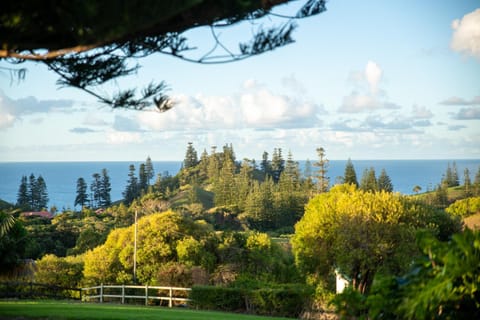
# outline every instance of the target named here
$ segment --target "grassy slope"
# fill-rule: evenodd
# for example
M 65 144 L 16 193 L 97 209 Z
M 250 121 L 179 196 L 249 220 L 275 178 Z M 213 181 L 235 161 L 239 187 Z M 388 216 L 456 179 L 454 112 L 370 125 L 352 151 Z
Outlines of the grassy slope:
M 464 220 L 465 225 L 469 227 L 470 229 L 475 230 L 479 230 L 480 228 L 480 212 L 477 213 L 466 218 Z
M 197 201 L 202 204 L 204 209 L 211 209 L 214 205 L 214 197 L 213 193 L 202 188 L 196 187 L 194 191 L 196 195 Z M 190 203 L 190 196 L 191 189 L 190 185 L 187 189 L 180 192 L 172 199 L 170 201 L 173 208 L 181 207 Z
M 0 301 L 0 319 L 33 318 L 56 320 L 92 319 L 105 320 L 115 319 L 122 320 L 132 319 L 141 320 L 156 320 L 160 319 L 165 320 L 227 320 L 278 320 L 287 318 L 276 318 L 217 312 L 203 311 L 199 311 L 187 309 L 172 309 L 161 307 L 149 307 L 103 304 L 104 305 L 74 302 L 40 301 Z
M 13 208 L 14 206 L 14 205 L 1 199 L 0 200 L 0 210 L 8 210 Z
M 452 187 L 447 189 L 448 202 L 452 203 L 458 199 L 462 199 L 466 196 L 464 196 L 464 191 L 463 186 L 460 186 L 456 187 Z M 410 197 L 425 201 L 429 196 L 433 196 L 435 193 L 435 191 L 428 191 L 422 193 L 409 195 L 411 196 Z

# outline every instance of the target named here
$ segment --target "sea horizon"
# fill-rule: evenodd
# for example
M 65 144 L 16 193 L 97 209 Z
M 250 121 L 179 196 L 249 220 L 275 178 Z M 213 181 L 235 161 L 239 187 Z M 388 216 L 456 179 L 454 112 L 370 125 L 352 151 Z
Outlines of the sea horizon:
M 15 203 L 22 175 L 28 176 L 33 173 L 37 177 L 41 174 L 46 182 L 49 199 L 48 208 L 54 206 L 61 210 L 75 209 L 74 204 L 76 193 L 76 183 L 78 178 L 84 178 L 90 188 L 93 173 L 100 173 L 103 168 L 107 169 L 112 186 L 111 197 L 113 201 L 123 200 L 122 194 L 127 183 L 129 165 L 134 164 L 137 174 L 139 165 L 145 161 L 131 161 L 117 160 L 115 161 L 42 161 L 0 162 L 0 199 L 11 203 Z M 367 159 L 359 160 L 351 159 L 359 182 L 365 169 L 374 167 L 377 177 L 384 168 L 392 181 L 394 188 L 394 192 L 399 192 L 403 194 L 413 194 L 413 187 L 420 186 L 422 192 L 433 189 L 441 180 L 443 175 L 446 171 L 448 165 L 456 164 L 460 183 L 463 184 L 465 167 L 469 169 L 472 182 L 480 166 L 480 159 L 412 159 L 408 160 L 376 159 Z M 183 161 L 152 161 L 155 173 L 176 175 L 180 169 Z M 330 185 L 335 184 L 338 178 L 343 176 L 346 163 L 348 159 L 335 160 L 330 158 L 327 175 L 330 179 Z M 295 160 L 299 163 L 302 174 L 306 160 Z M 309 161 L 313 164 L 317 160 L 313 159 Z M 316 171 L 314 166 L 311 171 Z M 257 166 L 261 165 L 259 160 Z
M 468 161 L 472 160 L 476 161 L 480 161 L 480 158 L 471 158 L 465 157 L 467 158 L 399 158 L 395 159 L 389 158 L 364 158 L 360 159 L 354 158 L 327 158 L 328 161 L 346 161 L 350 159 L 352 162 L 359 161 L 462 161 L 466 160 Z M 120 162 L 145 162 L 145 159 L 135 160 L 0 160 L 0 164 L 7 163 L 81 163 L 85 162 L 89 163 L 108 162 L 113 162 L 111 163 Z M 174 160 L 151 160 L 154 162 L 183 162 L 183 159 L 177 159 L 179 160 L 172 159 Z M 294 161 L 301 162 L 308 160 L 312 162 L 317 160 L 316 159 L 305 159 L 296 160 Z M 237 158 L 237 162 L 239 161 Z

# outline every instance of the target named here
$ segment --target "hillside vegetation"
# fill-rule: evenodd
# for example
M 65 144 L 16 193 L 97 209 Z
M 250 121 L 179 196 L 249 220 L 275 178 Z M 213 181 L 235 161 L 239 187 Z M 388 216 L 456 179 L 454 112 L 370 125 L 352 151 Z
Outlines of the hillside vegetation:
M 78 211 L 64 211 L 51 219 L 23 217 L 8 211 L 2 211 L 2 228 L 4 235 L 0 239 L 0 271 L 4 279 L 26 280 L 71 287 L 105 284 L 140 284 L 191 287 L 198 307 L 262 314 L 298 317 L 303 313 L 331 311 L 328 303 L 335 292 L 335 272 L 349 280 L 355 297 L 363 299 L 379 288 L 376 283 L 383 277 L 400 277 L 409 272 L 413 262 L 429 259 L 423 239 L 445 247 L 464 227 L 461 220 L 478 215 L 480 178 L 461 186 L 453 173 L 450 181 L 445 177 L 433 192 L 411 196 L 392 193 L 393 186 L 385 169 L 377 176 L 373 168 L 366 170 L 358 181 L 352 160 L 347 162 L 344 176 L 334 185 L 330 184 L 325 149 L 317 148 L 318 160 L 301 171 L 290 152 L 284 161 L 281 149 L 275 148 L 270 159 L 266 151 L 260 163 L 247 159 L 237 161 L 232 145 L 225 145 L 220 153 L 214 147 L 209 155 L 205 150 L 199 158 L 193 146 L 189 143 L 182 169 L 174 176 L 157 174 L 155 181 L 148 162 L 141 165 L 137 176 L 132 164 L 122 203 L 110 204 L 108 193 L 108 172 L 102 171 L 94 182 L 97 189 L 95 201 L 86 202 L 84 184 L 79 182 L 78 198 L 86 204 Z M 25 270 L 24 259 L 35 259 L 35 269 Z M 336 305 L 341 314 L 349 304 L 340 300 Z M 479 234 L 475 233 L 466 240 L 458 236 L 458 241 L 469 241 Z M 438 258 L 450 249 L 438 252 Z M 221 306 L 213 301 L 223 301 Z

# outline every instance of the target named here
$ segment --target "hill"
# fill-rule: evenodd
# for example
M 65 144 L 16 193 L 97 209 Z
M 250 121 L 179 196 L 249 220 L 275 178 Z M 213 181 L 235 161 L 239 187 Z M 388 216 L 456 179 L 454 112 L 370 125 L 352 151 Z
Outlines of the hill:
M 0 210 L 6 210 L 11 209 L 15 206 L 14 205 L 8 202 L 1 199 L 0 200 Z
M 479 230 L 480 228 L 480 212 L 477 213 L 468 217 L 464 219 L 464 225 L 473 230 Z

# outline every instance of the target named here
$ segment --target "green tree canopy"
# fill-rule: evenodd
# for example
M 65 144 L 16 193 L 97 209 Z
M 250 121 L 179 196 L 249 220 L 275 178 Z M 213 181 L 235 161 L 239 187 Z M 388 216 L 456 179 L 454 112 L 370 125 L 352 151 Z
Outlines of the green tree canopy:
M 0 274 L 6 274 L 19 264 L 24 255 L 27 238 L 27 233 L 21 221 L 15 219 L 12 213 L 8 213 L 0 209 Z
M 351 279 L 353 287 L 363 292 L 368 290 L 376 273 L 395 274 L 405 270 L 411 260 L 418 252 L 415 245 L 415 232 L 419 229 L 428 229 L 439 237 L 445 237 L 460 229 L 459 223 L 448 215 L 420 203 L 413 202 L 399 195 L 385 192 L 366 192 L 358 189 L 353 185 L 345 185 L 334 186 L 330 192 L 318 195 L 310 201 L 306 207 L 304 217 L 295 225 L 295 233 L 292 242 L 297 265 L 303 273 L 319 280 L 332 273 L 335 268 Z
M 467 229 L 463 232 L 453 235 L 449 241 L 440 241 L 428 233 L 418 233 L 418 243 L 422 254 L 416 258 L 409 271 L 400 277 L 390 276 L 377 277 L 367 298 L 348 291 L 337 297 L 337 312 L 367 319 L 416 319 L 420 320 L 435 319 L 476 319 L 480 317 L 480 292 L 477 287 L 480 282 L 480 232 Z
M 203 224 L 194 222 L 189 219 L 171 211 L 144 216 L 138 220 L 137 257 L 137 277 L 141 283 L 154 283 L 157 275 L 156 273 L 164 263 L 178 260 L 177 246 L 181 243 L 180 258 L 184 261 L 189 254 L 185 248 L 185 239 L 193 239 L 203 243 L 208 235 L 209 227 Z M 126 228 L 116 229 L 111 232 L 104 244 L 86 253 L 85 260 L 84 276 L 87 282 L 92 283 L 119 283 L 132 281 L 133 277 L 134 225 Z M 210 254 L 205 250 L 198 254 L 205 256 Z

